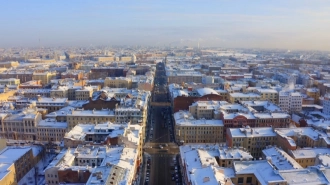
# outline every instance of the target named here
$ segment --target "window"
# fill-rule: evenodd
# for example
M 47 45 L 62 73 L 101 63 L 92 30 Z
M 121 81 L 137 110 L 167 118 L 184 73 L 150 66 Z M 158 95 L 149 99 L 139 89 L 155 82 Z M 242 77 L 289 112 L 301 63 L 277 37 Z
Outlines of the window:
M 243 184 L 244 179 L 245 178 L 242 177 L 238 178 L 238 184 Z
M 252 183 L 252 177 L 247 177 L 247 179 L 246 183 Z

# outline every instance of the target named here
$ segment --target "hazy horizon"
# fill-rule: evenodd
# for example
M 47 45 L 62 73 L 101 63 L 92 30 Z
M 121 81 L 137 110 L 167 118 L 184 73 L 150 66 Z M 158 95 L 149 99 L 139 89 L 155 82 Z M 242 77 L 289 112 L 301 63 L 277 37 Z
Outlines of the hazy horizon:
M 2 29 L 0 29 L 0 47 L 36 47 L 40 45 L 44 47 L 61 46 L 116 45 L 135 45 L 174 46 L 178 45 L 197 46 L 198 41 L 201 46 L 239 48 L 273 48 L 299 50 L 330 50 L 330 1 L 320 0 L 313 1 L 301 0 L 286 1 L 282 0 L 276 1 L 202 1 L 186 0 L 175 2 L 155 1 L 79 1 L 75 0 L 65 1 L 9 1 L 2 4 L 2 8 L 0 22 Z

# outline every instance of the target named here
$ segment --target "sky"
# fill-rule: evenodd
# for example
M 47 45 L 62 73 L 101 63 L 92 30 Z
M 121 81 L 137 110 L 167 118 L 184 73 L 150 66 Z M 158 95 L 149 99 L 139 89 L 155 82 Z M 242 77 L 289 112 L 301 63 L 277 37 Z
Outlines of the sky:
M 39 47 L 107 45 L 105 46 L 120 45 L 176 46 L 190 46 L 195 47 L 199 43 L 201 47 L 213 46 L 235 48 L 272 48 L 287 49 L 330 50 L 330 1 L 326 0 L 215 0 L 172 0 L 156 1 L 142 0 L 136 1 L 130 0 L 55 0 L 28 0 L 14 1 L 0 0 L 0 47 Z

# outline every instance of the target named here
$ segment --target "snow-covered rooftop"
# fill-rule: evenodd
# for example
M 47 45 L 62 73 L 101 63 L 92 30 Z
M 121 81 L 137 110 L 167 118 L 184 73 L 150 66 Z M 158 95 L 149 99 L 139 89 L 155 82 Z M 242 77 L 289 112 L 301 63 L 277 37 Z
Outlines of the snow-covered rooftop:
M 291 150 L 290 149 L 289 154 L 293 156 L 293 158 L 297 159 L 302 158 L 316 158 L 318 154 L 330 154 L 330 148 L 299 148 L 301 149 Z
M 252 128 L 248 126 L 247 127 L 241 128 L 229 128 L 229 132 L 232 137 L 276 137 L 276 133 L 274 132 L 273 128 L 269 127 L 264 127 Z
M 197 89 L 198 94 L 201 96 L 208 95 L 209 94 L 213 94 L 218 95 L 218 94 L 214 89 L 208 88 L 199 88 L 201 89 Z
M 268 161 L 275 166 L 277 170 L 283 170 L 296 169 L 300 169 L 302 168 L 299 163 L 298 163 L 290 156 L 284 151 L 283 150 L 276 147 L 272 147 L 262 150 L 262 152 Z
M 234 161 L 234 168 L 236 175 L 252 174 L 256 175 L 255 176 L 262 185 L 266 185 L 270 182 L 276 182 L 280 183 L 281 182 L 285 182 L 285 180 L 274 170 L 272 166 L 268 161 L 264 160 L 260 160 L 258 161 Z
M 180 111 L 173 114 L 175 122 L 176 125 L 187 126 L 224 126 L 222 120 L 215 120 L 199 119 L 195 119 L 191 114 L 189 111 Z

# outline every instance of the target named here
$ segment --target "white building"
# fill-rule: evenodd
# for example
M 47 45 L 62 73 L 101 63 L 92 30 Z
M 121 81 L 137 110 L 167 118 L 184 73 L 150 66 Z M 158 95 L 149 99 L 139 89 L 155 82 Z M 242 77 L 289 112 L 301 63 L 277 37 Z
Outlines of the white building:
M 294 112 L 300 112 L 302 109 L 302 104 L 303 96 L 298 92 L 280 92 L 279 95 L 279 106 L 283 111 Z
M 330 115 L 330 94 L 326 94 L 324 97 L 323 104 L 323 113 L 327 115 Z
M 60 179 L 68 178 L 71 183 L 80 184 L 100 184 L 98 185 L 112 184 L 131 185 L 135 179 L 137 170 L 142 159 L 141 137 L 141 127 L 137 125 L 133 125 L 126 127 L 121 139 L 122 143 L 118 146 L 110 146 L 112 147 L 104 146 L 80 145 L 76 148 L 71 148 L 65 149 L 57 155 L 45 170 L 45 176 L 46 184 L 51 185 L 56 185 L 60 183 Z M 85 177 L 80 178 L 83 172 Z M 71 176 L 67 176 L 68 172 Z M 90 174 L 89 177 L 86 175 Z

